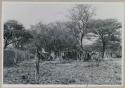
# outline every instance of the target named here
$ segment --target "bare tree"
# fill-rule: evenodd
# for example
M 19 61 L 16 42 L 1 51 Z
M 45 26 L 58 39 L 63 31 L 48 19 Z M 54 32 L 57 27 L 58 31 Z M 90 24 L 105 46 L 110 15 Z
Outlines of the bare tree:
M 85 52 L 83 45 L 83 39 L 84 37 L 87 33 L 87 28 L 89 21 L 90 19 L 91 21 L 91 19 L 95 14 L 94 15 L 95 10 L 96 9 L 92 8 L 93 7 L 87 4 L 85 5 L 79 4 L 81 5 L 76 5 L 76 7 L 75 7 L 70 10 L 70 14 L 69 19 L 70 17 L 71 22 L 68 22 L 70 23 L 66 25 L 72 30 L 72 32 L 78 41 L 81 49 L 82 49 L 82 53 L 84 49 Z
M 77 35 L 77 36 L 79 40 L 79 42 L 81 46 L 82 49 L 83 47 L 83 43 L 82 45 L 83 39 L 83 38 L 85 35 L 86 33 L 87 35 L 87 28 L 88 22 L 94 14 L 94 9 L 89 5 L 75 5 L 77 6 L 73 8 L 70 12 L 70 18 L 74 26 L 75 26 L 73 30 L 74 30 L 75 35 Z M 77 31 L 76 33 L 75 31 L 76 29 Z

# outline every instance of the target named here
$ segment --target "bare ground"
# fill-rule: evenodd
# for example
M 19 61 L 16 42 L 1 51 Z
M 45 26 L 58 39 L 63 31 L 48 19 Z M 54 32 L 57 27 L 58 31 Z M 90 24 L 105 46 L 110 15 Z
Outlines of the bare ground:
M 109 85 L 116 84 L 121 84 L 121 59 L 117 58 L 119 59 L 110 60 L 102 62 L 101 62 L 99 67 L 97 67 L 95 62 L 86 62 L 74 61 L 70 63 L 57 63 L 53 61 L 46 61 L 40 64 L 40 73 L 39 80 L 40 84 L 99 84 L 97 85 L 108 84 L 106 85 L 111 84 Z M 34 61 L 25 61 L 21 63 L 20 62 L 19 66 L 12 67 L 6 68 L 4 68 L 4 84 L 36 84 L 35 77 L 35 66 Z M 26 76 L 29 78 L 24 79 L 23 80 L 22 76 Z

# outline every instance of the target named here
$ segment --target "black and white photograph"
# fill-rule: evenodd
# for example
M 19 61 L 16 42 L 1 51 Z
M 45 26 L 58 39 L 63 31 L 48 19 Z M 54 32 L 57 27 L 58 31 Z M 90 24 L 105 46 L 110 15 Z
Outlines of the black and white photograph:
M 123 35 L 124 29 L 123 31 L 124 25 L 123 27 L 124 21 L 124 3 L 115 2 L 105 2 L 107 3 L 101 2 L 102 3 L 97 2 L 93 3 L 89 2 L 77 3 L 53 3 L 31 2 L 4 2 L 2 10 L 3 34 L 3 84 L 15 84 L 48 85 L 122 85 L 123 79 Z

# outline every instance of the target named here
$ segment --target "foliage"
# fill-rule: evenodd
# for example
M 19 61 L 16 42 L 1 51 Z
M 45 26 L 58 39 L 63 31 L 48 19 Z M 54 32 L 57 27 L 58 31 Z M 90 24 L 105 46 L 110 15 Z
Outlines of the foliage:
M 57 52 L 63 50 L 65 50 L 67 48 L 74 48 L 76 43 L 76 41 L 74 41 L 73 37 L 74 39 L 74 37 L 67 28 L 64 27 L 63 29 L 63 26 L 66 26 L 62 23 L 48 24 L 47 26 L 43 24 L 40 23 L 35 25 L 31 28 L 34 33 L 35 30 L 38 34 L 33 33 L 34 37 L 34 38 L 33 42 L 34 40 L 36 44 L 37 43 L 38 46 L 42 48 L 46 48 L 44 49 L 49 52 L 54 51 L 56 52 L 57 50 Z M 38 31 L 40 32 L 37 32 Z
M 4 47 L 5 49 L 8 45 L 12 44 L 17 48 L 19 48 L 23 46 L 21 45 L 28 43 L 30 38 L 31 38 L 31 36 L 29 32 L 30 31 L 25 30 L 24 26 L 20 23 L 14 20 L 10 20 L 4 23 L 4 43 L 5 43 Z
M 109 48 L 113 50 L 113 47 L 117 48 L 121 46 L 120 43 L 121 39 L 120 41 L 120 30 L 119 30 L 121 27 L 121 22 L 120 24 L 117 20 L 113 19 L 107 19 L 103 20 L 92 20 L 90 21 L 88 26 L 89 30 L 89 32 L 96 33 L 94 34 L 98 35 L 99 39 L 97 42 L 98 45 L 101 46 L 100 49 L 101 51 L 99 52 L 102 52 L 102 58 L 104 58 L 104 54 L 106 49 Z

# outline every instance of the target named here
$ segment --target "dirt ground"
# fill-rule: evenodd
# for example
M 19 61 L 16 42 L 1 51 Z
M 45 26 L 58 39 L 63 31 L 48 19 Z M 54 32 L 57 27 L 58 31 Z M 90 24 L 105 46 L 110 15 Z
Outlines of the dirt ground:
M 105 84 L 116 85 L 121 84 L 121 72 L 121 60 L 120 58 L 114 59 L 114 58 L 111 60 L 101 62 L 99 67 L 97 67 L 95 62 L 89 62 L 75 61 L 68 63 L 59 63 L 52 61 L 46 61 L 42 63 L 41 61 L 40 65 L 40 69 L 39 82 L 41 84 L 95 84 L 100 85 Z M 35 77 L 35 66 L 34 61 L 25 61 L 16 66 L 12 67 L 4 68 L 4 84 L 36 84 Z M 24 75 L 27 78 L 23 78 Z

